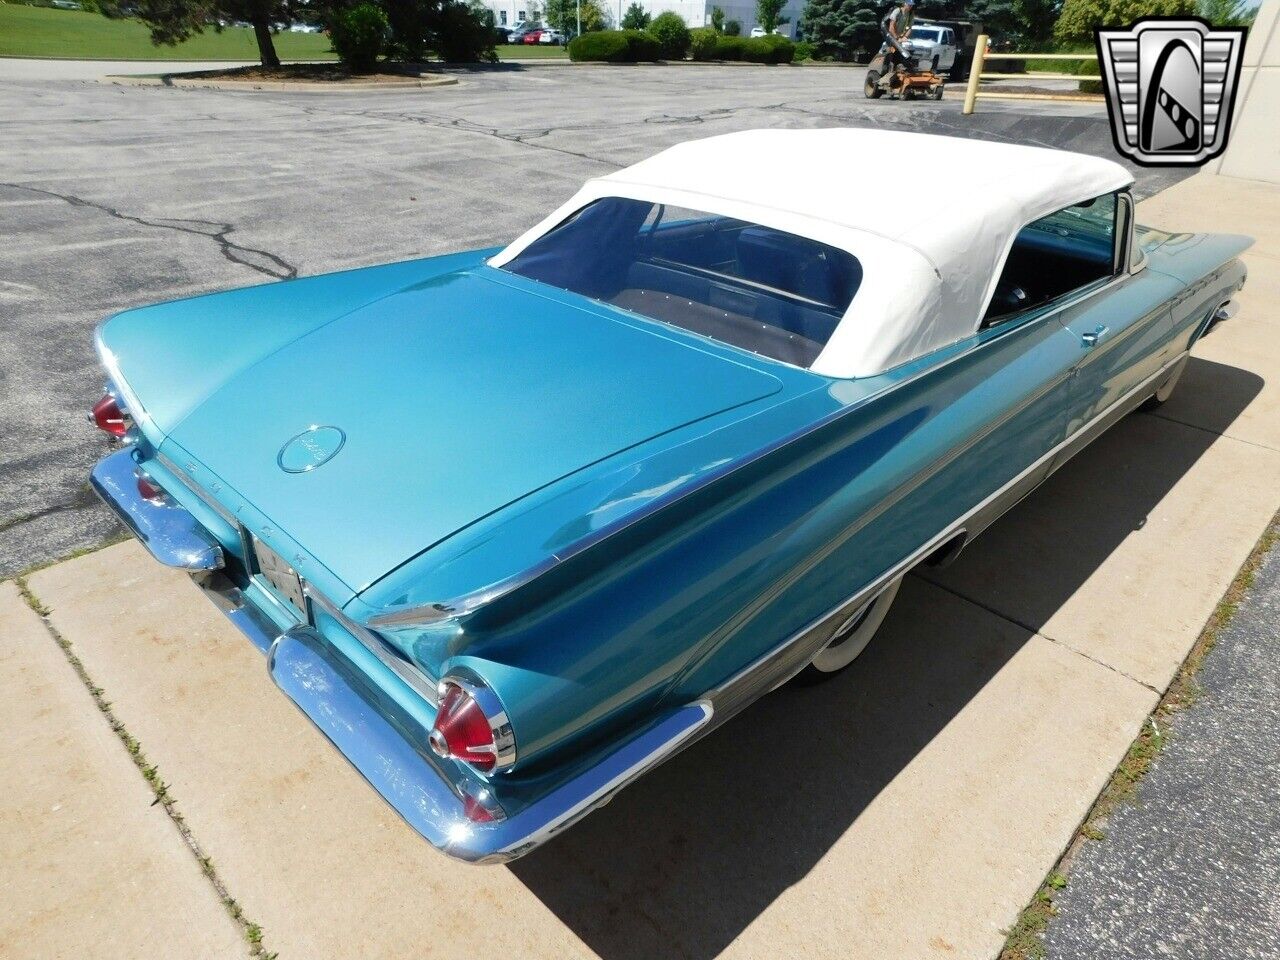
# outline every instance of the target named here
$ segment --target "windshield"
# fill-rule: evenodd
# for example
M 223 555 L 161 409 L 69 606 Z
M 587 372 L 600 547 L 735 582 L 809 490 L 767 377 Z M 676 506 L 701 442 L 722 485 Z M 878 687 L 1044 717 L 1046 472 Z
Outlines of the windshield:
M 909 33 L 909 38 L 915 40 L 929 41 L 936 42 L 939 40 L 939 31 L 934 29 L 916 28 L 912 28 Z
M 609 197 L 589 204 L 531 244 L 502 269 L 612 305 L 775 360 L 806 367 L 816 359 L 849 306 L 862 278 L 861 264 L 850 253 L 813 240 L 751 222 L 639 200 Z

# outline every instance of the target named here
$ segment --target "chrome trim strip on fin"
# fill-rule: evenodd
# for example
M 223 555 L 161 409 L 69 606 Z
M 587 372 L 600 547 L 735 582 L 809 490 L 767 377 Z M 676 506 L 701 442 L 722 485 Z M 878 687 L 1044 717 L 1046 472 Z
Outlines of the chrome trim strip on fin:
M 304 593 L 311 602 L 334 620 L 382 663 L 420 696 L 433 706 L 439 705 L 439 692 L 437 682 L 418 667 L 389 648 L 387 642 L 351 619 L 335 604 L 304 580 L 303 587 Z

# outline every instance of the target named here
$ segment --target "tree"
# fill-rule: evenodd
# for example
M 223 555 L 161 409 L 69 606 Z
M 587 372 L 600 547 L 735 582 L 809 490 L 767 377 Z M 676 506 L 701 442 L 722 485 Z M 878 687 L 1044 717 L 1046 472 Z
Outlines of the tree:
M 568 34 L 576 34 L 578 30 L 579 14 L 581 18 L 581 29 L 583 33 L 607 29 L 610 24 L 609 14 L 594 0 L 546 0 L 544 19 L 549 26 Z
M 787 0 L 757 0 L 756 17 L 758 25 L 763 28 L 766 34 L 770 34 L 782 23 L 787 22 L 787 18 L 781 17 L 781 12 Z
M 1053 38 L 1058 44 L 1069 45 L 1093 44 L 1094 28 L 1106 26 L 1127 26 L 1139 17 L 1156 16 L 1185 16 L 1195 13 L 1195 0 L 1065 0 L 1061 13 L 1053 30 Z
M 710 16 L 710 26 L 718 33 L 723 33 L 725 24 L 726 15 L 724 10 L 718 6 L 713 6 Z
M 880 39 L 879 9 L 875 0 L 808 0 L 802 18 L 805 40 L 813 45 L 815 58 L 848 61 L 877 47 Z
M 622 18 L 620 25 L 622 29 L 642 30 L 648 27 L 651 17 L 639 2 L 631 2 Z
M 657 40 L 661 58 L 669 60 L 683 60 L 689 48 L 691 40 L 689 30 L 683 18 L 673 11 L 667 11 L 654 18 L 647 31 Z
M 724 26 L 724 34 L 727 36 L 737 36 L 741 35 L 741 23 L 735 19 L 730 19 L 725 21 Z
M 1217 27 L 1250 27 L 1256 18 L 1257 8 L 1248 6 L 1246 0 L 1198 0 L 1196 7 L 1197 15 Z
M 264 67 L 275 69 L 281 67 L 272 37 L 272 23 L 291 22 L 299 5 L 292 0 L 141 0 L 135 4 L 128 4 L 128 15 L 136 17 L 150 28 L 152 44 L 172 46 L 185 41 L 209 28 L 221 33 L 224 23 L 238 21 L 250 23 L 254 31 L 261 62 Z M 102 13 L 110 18 L 126 15 L 119 0 L 100 0 L 99 5 Z
M 494 22 L 492 11 L 477 2 L 462 0 L 374 0 L 386 15 L 390 33 L 385 49 L 386 56 L 421 63 L 431 51 L 448 62 L 496 62 Z M 363 0 L 313 0 L 325 22 L 332 28 L 345 11 Z
M 341 12 L 334 20 L 331 26 L 331 34 L 334 49 L 352 74 L 372 74 L 376 69 L 376 61 L 382 49 L 388 26 L 387 18 L 382 8 L 367 2 Z

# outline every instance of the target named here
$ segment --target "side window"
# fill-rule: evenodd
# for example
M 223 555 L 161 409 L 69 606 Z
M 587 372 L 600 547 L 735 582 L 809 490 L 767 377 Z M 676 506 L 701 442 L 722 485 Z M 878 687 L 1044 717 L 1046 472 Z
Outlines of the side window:
M 1027 310 L 1038 308 L 1087 286 L 1111 277 L 1116 271 L 1127 221 L 1117 230 L 1117 219 L 1122 203 L 1114 192 L 1065 208 L 1027 225 L 1016 236 L 983 321 L 984 327 L 1004 321 Z

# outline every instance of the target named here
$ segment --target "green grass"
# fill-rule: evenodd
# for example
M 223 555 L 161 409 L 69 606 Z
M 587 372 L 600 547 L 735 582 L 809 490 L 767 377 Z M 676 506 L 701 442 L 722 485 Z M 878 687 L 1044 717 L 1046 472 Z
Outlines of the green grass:
M 230 27 L 219 33 L 209 31 L 174 47 L 153 45 L 147 28 L 138 21 L 108 19 L 98 14 L 0 3 L 0 56 L 19 57 L 54 57 L 80 59 L 158 60 L 258 60 L 258 48 L 251 29 Z M 282 59 L 335 60 L 327 35 L 280 33 L 275 36 L 276 49 Z
M 0 2 L 0 56 L 117 60 L 258 60 L 258 50 L 252 29 L 229 27 L 219 33 L 210 30 L 174 47 L 152 45 L 147 27 L 135 20 L 112 20 L 95 13 L 35 7 Z M 274 35 L 277 52 L 283 60 L 335 60 L 328 37 L 321 34 L 297 34 L 284 32 Z M 496 49 L 501 60 L 540 59 L 568 59 L 563 47 L 501 44 Z
M 496 49 L 500 60 L 541 59 L 568 59 L 564 46 L 542 45 L 506 44 L 497 44 Z

